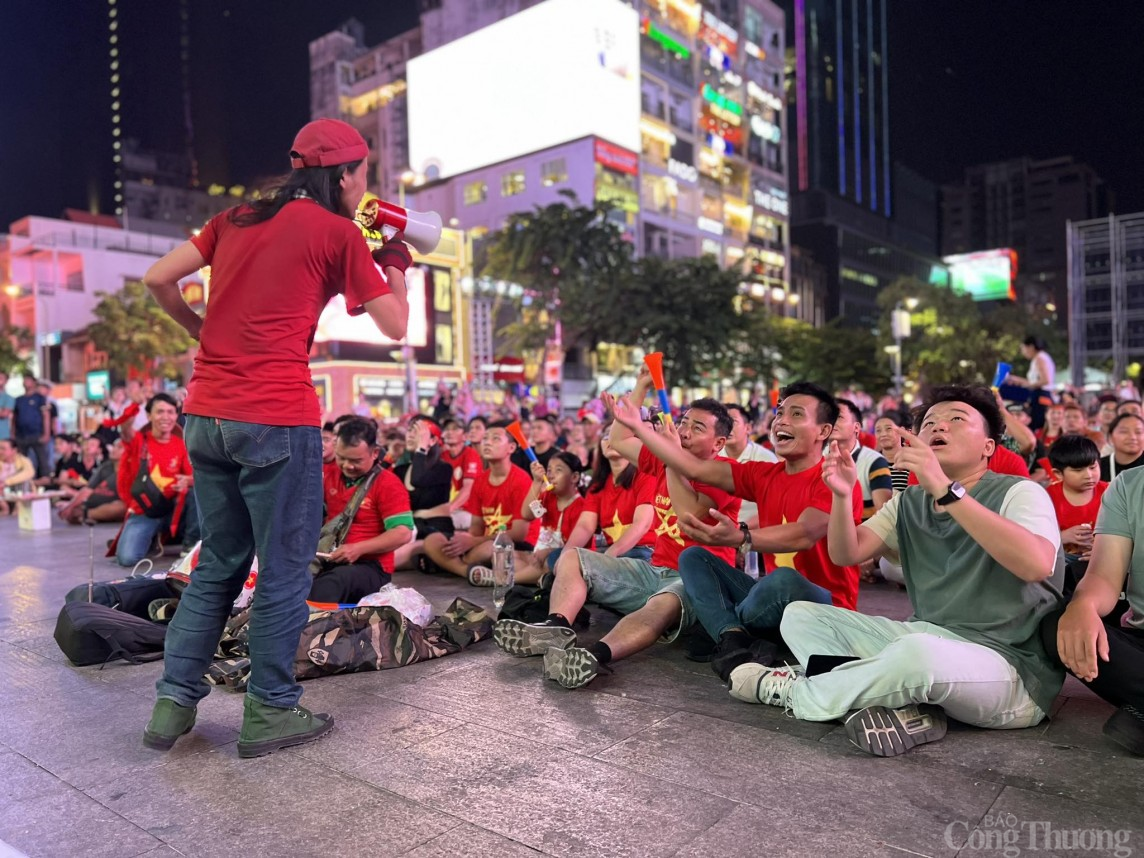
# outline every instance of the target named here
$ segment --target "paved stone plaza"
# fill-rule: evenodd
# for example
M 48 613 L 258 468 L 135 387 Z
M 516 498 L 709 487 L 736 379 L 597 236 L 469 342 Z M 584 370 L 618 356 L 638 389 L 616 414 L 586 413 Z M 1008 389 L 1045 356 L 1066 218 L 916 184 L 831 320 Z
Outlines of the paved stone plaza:
M 88 578 L 87 530 L 58 524 L 51 532 L 29 533 L 0 520 L 0 856 L 314 856 L 338 854 L 443 856 L 604 855 L 654 856 L 789 855 L 1144 855 L 1144 760 L 1127 756 L 1100 735 L 1111 708 L 1070 679 L 1049 723 L 1023 731 L 991 732 L 955 726 L 943 740 L 894 759 L 874 759 L 849 746 L 839 725 L 798 722 L 776 709 L 733 702 L 707 665 L 688 662 L 679 647 L 660 647 L 618 664 L 616 673 L 575 692 L 542 680 L 539 659 L 518 660 L 502 655 L 489 640 L 462 654 L 401 669 L 307 682 L 303 704 L 336 715 L 337 728 L 320 742 L 253 760 L 239 760 L 235 748 L 243 699 L 218 690 L 201 704 L 197 727 L 168 754 L 144 749 L 139 738 L 150 711 L 159 664 L 70 667 L 51 637 L 64 592 Z M 418 587 L 441 610 L 457 595 L 487 604 L 487 594 L 458 581 L 401 573 L 396 583 Z M 910 608 L 903 592 L 883 586 L 862 588 L 863 611 L 904 619 Z M 115 528 L 97 527 L 96 579 L 109 580 L 120 574 L 100 550 Z M 610 614 L 594 611 L 593 638 L 615 620 Z

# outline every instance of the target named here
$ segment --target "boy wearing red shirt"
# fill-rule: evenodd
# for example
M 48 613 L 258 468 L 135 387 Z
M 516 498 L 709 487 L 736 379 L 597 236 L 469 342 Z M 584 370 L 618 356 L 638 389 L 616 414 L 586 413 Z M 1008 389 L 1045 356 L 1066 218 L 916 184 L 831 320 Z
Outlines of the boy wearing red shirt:
M 635 437 L 628 426 L 614 423 L 610 444 L 627 459 L 658 480 L 654 502 L 656 518 L 655 547 L 650 561 L 627 557 L 609 557 L 584 548 L 563 552 L 557 562 L 548 620 L 537 625 L 501 619 L 494 629 L 494 640 L 501 649 L 514 656 L 544 655 L 544 675 L 569 689 L 585 685 L 610 663 L 643 650 L 659 640 L 672 641 L 695 620 L 678 571 L 680 553 L 694 543 L 686 529 L 685 521 L 714 523 L 712 509 L 736 528 L 740 501 L 723 489 L 698 482 L 690 482 L 668 468 Z M 707 399 L 695 401 L 681 420 L 678 432 L 680 444 L 701 460 L 714 459 L 721 451 L 731 430 L 731 417 L 720 403 Z M 576 636 L 569 622 L 588 599 L 625 615 L 602 640 L 585 648 L 575 646 Z M 632 399 L 637 422 L 639 405 L 652 387 L 646 368 L 641 371 Z M 734 548 L 717 549 L 729 562 L 734 560 Z M 620 408 L 606 396 L 605 401 L 614 408 Z
M 482 457 L 490 467 L 476 478 L 464 509 L 473 515 L 469 532 L 459 531 L 450 539 L 439 533 L 428 534 L 424 543 L 425 553 L 436 566 L 457 576 L 469 578 L 473 585 L 485 585 L 484 580 L 479 581 L 469 574 L 474 566 L 489 566 L 492 558 L 492 543 L 497 530 L 503 527 L 507 529 L 518 549 L 530 551 L 539 532 L 540 521 L 526 522 L 519 514 L 532 484 L 530 474 L 511 463 L 511 456 L 518 446 L 507 430 L 507 421 L 490 425 L 482 440 Z
M 1061 532 L 1062 547 L 1069 565 L 1066 569 L 1066 593 L 1071 592 L 1087 564 L 1092 549 L 1094 529 L 1103 496 L 1109 484 L 1100 480 L 1100 464 L 1099 449 L 1093 441 L 1082 435 L 1063 435 L 1050 447 L 1049 456 L 1054 482 L 1047 487 Z
M 443 442 L 440 458 L 452 467 L 452 479 L 449 508 L 456 522 L 459 513 L 468 519 L 468 513 L 463 512 L 476 479 L 485 469 L 481 457 L 475 448 L 466 443 L 466 434 L 464 425 L 456 418 L 447 418 L 442 425 Z M 462 527 L 468 527 L 472 520 L 463 523 Z
M 414 525 L 408 492 L 390 469 L 382 469 L 376 475 L 355 514 L 343 541 L 327 558 L 327 568 L 313 579 L 309 596 L 309 601 L 329 603 L 356 603 L 365 596 L 378 591 L 391 580 L 394 564 L 393 551 L 409 542 Z M 343 512 L 376 463 L 379 453 L 376 441 L 376 425 L 371 421 L 351 420 L 340 425 L 335 447 L 335 463 L 324 465 L 323 478 L 327 522 Z
M 757 582 L 709 547 L 689 548 L 680 558 L 680 570 L 687 593 L 703 626 L 717 643 L 711 666 L 725 680 L 737 665 L 760 657 L 757 637 L 777 638 L 777 629 L 786 606 L 795 601 L 808 601 L 856 610 L 858 587 L 858 568 L 835 564 L 828 555 L 825 536 L 833 497 L 821 479 L 823 449 L 839 419 L 839 404 L 826 390 L 803 381 L 785 388 L 770 433 L 782 462 L 703 462 L 686 455 L 667 438 L 647 432 L 642 426 L 635 430 L 648 449 L 689 478 L 702 479 L 758 504 L 758 527 L 754 529 L 720 520 L 713 526 L 692 526 L 696 540 L 705 546 L 728 546 L 761 552 L 766 573 Z M 852 497 L 854 520 L 860 522 L 863 502 L 859 484 Z M 632 423 L 632 415 L 619 409 L 616 420 Z

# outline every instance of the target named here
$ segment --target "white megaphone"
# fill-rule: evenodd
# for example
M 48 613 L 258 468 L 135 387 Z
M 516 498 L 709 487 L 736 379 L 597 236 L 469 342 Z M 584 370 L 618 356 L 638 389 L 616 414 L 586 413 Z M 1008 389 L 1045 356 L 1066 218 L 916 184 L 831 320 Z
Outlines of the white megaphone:
M 361 214 L 364 219 L 371 220 L 372 229 L 381 231 L 388 239 L 401 230 L 404 234 L 404 240 L 422 255 L 430 254 L 435 250 L 440 240 L 442 229 L 442 221 L 439 213 L 413 211 L 373 196 L 363 204 Z

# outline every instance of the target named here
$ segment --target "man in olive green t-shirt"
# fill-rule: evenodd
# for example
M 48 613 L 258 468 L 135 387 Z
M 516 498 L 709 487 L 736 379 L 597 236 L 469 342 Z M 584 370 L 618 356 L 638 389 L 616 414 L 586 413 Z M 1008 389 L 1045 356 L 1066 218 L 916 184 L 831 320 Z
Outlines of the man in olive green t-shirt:
M 1066 611 L 1048 616 L 1042 625 L 1042 635 L 1050 655 L 1057 651 L 1064 665 L 1101 697 L 1119 707 L 1103 727 L 1105 735 L 1136 755 L 1144 755 L 1144 467 L 1120 473 L 1104 493 L 1097 521 L 1091 559 Z M 1130 610 L 1126 613 L 1118 597 L 1125 592 Z
M 822 721 L 845 717 L 845 729 L 853 744 L 875 755 L 892 756 L 945 735 L 947 715 L 976 726 L 1001 729 L 1029 727 L 1046 718 L 1065 674 L 1046 653 L 1038 630 L 1042 619 L 1060 606 L 1064 563 L 1053 505 L 1043 488 L 1027 479 L 993 473 L 987 469 L 1004 425 L 994 397 L 987 388 L 954 386 L 934 390 L 915 434 L 896 429 L 905 444 L 894 463 L 916 475 L 918 483 L 896 496 L 860 527 L 854 524 L 848 500 L 858 473 L 849 449 L 832 449 L 823 464 L 823 479 L 834 495 L 826 539 L 832 561 L 841 565 L 858 564 L 891 549 L 899 552 L 914 616 L 903 623 L 802 601 L 787 606 L 780 628 L 784 641 L 807 670 L 746 664 L 731 673 L 731 695 L 743 700 L 784 706 L 800 719 Z

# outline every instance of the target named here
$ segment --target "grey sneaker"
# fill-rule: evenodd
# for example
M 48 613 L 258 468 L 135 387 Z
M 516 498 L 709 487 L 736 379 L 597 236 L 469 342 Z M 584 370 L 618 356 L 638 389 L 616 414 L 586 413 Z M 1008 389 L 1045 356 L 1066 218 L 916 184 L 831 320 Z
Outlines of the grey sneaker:
M 608 667 L 601 665 L 593 654 L 586 649 L 577 647 L 562 648 L 558 647 L 550 647 L 544 654 L 543 672 L 545 677 L 555 681 L 565 688 L 572 689 L 581 687 L 589 683 L 599 674 L 612 672 Z
M 918 745 L 938 740 L 944 737 L 947 731 L 947 719 L 941 707 L 928 704 L 917 704 L 895 709 L 882 706 L 867 707 L 851 714 L 844 722 L 844 729 L 851 742 L 868 753 L 881 757 L 897 756 Z
M 550 647 L 565 649 L 576 644 L 576 634 L 572 629 L 545 623 L 526 623 L 511 619 L 501 619 L 494 626 L 493 639 L 497 646 L 506 653 L 517 657 L 540 656 L 545 654 Z
M 736 667 L 730 674 L 730 696 L 743 702 L 764 704 L 789 708 L 789 695 L 792 685 L 804 676 L 799 668 L 785 665 L 770 667 L 753 662 L 749 662 Z

